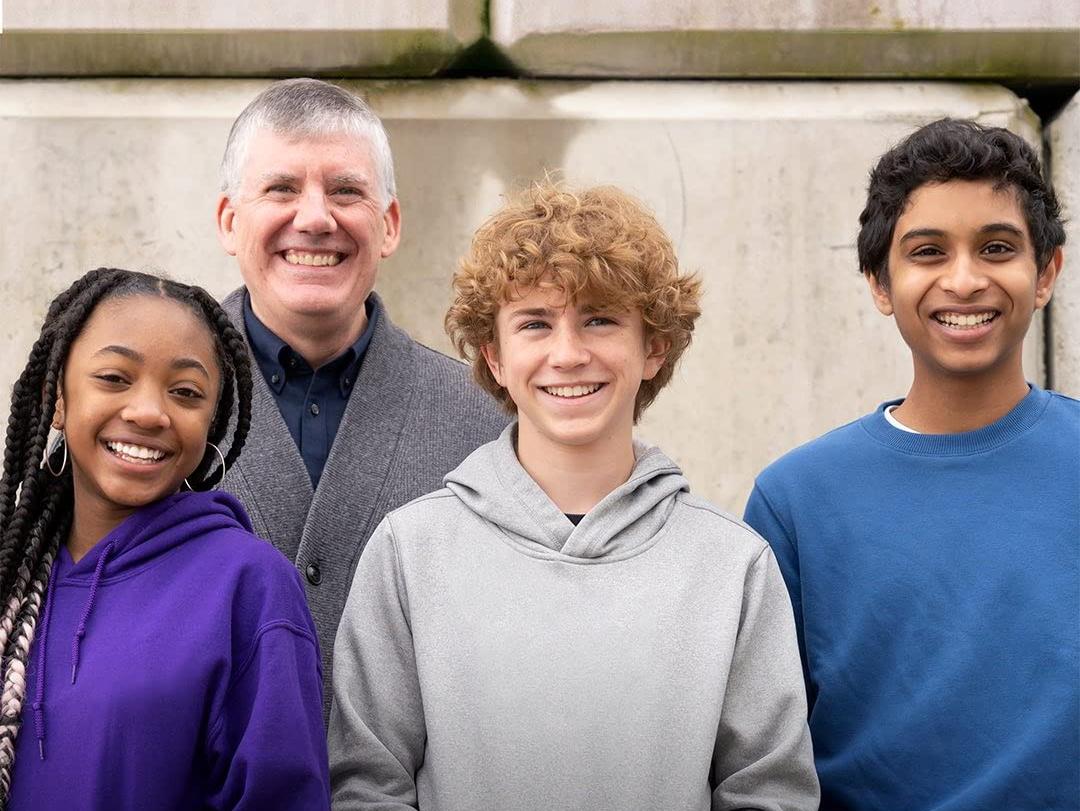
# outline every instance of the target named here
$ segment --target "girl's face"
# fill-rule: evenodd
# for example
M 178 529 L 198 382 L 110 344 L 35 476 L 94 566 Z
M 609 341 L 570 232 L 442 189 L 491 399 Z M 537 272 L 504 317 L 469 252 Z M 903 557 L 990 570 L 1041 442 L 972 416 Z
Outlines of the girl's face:
M 144 295 L 109 299 L 97 306 L 70 350 L 63 370 L 62 387 L 53 424 L 65 431 L 73 472 L 76 511 L 121 520 L 137 508 L 176 492 L 202 459 L 221 384 L 221 375 L 211 333 L 203 321 L 185 305 L 168 298 Z

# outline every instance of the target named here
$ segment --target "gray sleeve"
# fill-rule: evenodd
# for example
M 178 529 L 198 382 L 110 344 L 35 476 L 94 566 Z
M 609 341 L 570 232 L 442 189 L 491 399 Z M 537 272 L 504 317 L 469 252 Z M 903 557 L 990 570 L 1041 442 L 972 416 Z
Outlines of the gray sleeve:
M 332 685 L 333 701 L 328 728 L 332 803 L 334 809 L 393 811 L 417 808 L 415 775 L 424 758 L 426 730 L 415 661 L 406 590 L 388 516 L 376 529 L 360 559 L 338 631 L 334 651 Z
M 773 552 L 766 548 L 749 567 L 744 586 L 741 620 L 724 700 L 713 761 L 713 811 L 732 809 L 755 809 L 761 811 L 817 811 L 819 791 L 806 715 L 806 701 L 791 604 Z

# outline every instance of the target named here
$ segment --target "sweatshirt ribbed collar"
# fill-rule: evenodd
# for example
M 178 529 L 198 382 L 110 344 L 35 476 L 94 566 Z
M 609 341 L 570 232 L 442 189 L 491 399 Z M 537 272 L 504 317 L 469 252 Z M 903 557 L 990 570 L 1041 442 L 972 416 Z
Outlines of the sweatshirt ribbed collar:
M 894 400 L 883 403 L 872 413 L 862 418 L 859 423 L 874 439 L 900 452 L 917 455 L 936 456 L 958 456 L 985 452 L 1006 444 L 1025 433 L 1038 422 L 1050 401 L 1052 395 L 1029 382 L 1029 392 L 1011 411 L 994 423 L 973 431 L 949 434 L 916 434 L 903 431 L 891 425 L 885 417 L 885 411 L 888 407 L 900 404 L 903 400 Z

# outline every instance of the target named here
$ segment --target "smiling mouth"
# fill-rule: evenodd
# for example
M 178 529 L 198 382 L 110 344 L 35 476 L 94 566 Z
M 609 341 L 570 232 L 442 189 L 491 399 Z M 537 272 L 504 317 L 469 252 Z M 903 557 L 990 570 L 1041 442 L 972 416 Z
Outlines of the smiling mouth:
M 134 444 L 109 441 L 105 443 L 106 448 L 114 455 L 127 462 L 137 464 L 152 465 L 164 459 L 168 454 L 164 451 Z
M 281 252 L 284 259 L 289 265 L 312 267 L 318 267 L 337 266 L 344 258 L 344 254 L 336 252 L 308 252 L 292 250 Z
M 567 386 L 541 386 L 540 388 L 550 395 L 564 399 L 575 399 L 587 396 L 597 391 L 605 385 L 601 383 Z
M 949 328 L 962 330 L 973 329 L 987 324 L 995 320 L 1000 313 L 994 309 L 978 313 L 960 313 L 945 311 L 932 314 L 932 318 L 940 324 Z

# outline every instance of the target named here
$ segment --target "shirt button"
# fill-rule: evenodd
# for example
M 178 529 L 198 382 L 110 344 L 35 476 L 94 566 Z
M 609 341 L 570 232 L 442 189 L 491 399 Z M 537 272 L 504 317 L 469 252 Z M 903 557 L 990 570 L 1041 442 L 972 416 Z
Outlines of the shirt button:
M 306 568 L 305 572 L 307 580 L 313 585 L 319 585 L 321 582 L 321 570 L 317 562 L 311 562 Z
M 347 377 L 343 380 L 345 387 L 349 387 L 351 384 L 351 379 Z
M 311 403 L 310 408 L 310 413 L 314 416 L 318 416 L 320 412 L 319 407 L 317 403 Z
M 280 376 L 278 373 L 274 373 L 271 377 L 271 383 L 276 384 L 280 382 Z

